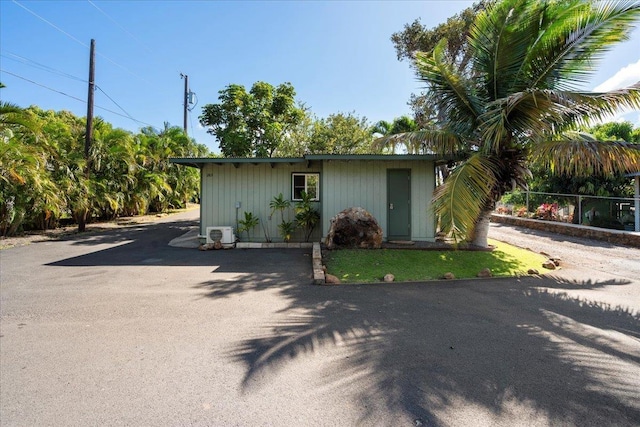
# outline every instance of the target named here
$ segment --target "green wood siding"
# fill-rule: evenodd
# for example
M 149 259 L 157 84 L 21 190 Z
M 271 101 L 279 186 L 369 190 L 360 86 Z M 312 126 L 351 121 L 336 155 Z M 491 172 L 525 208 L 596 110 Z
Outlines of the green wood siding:
M 280 219 L 278 212 L 269 220 L 271 200 L 281 192 L 287 200 L 291 199 L 292 173 L 320 173 L 320 201 L 316 205 L 321 214 L 321 224 L 311 236 L 311 241 L 318 241 L 327 234 L 331 218 L 339 212 L 349 207 L 362 206 L 375 216 L 387 237 L 387 169 L 411 169 L 411 240 L 433 241 L 435 237 L 435 222 L 429 208 L 435 184 L 434 163 L 428 160 L 314 160 L 308 168 L 307 162 L 289 163 L 237 163 L 238 168 L 231 164 L 204 164 L 202 168 L 201 235 L 205 235 L 207 226 L 236 226 L 236 201 L 242 204 L 238 211 L 238 219 L 242 219 L 245 211 L 252 212 L 259 217 L 267 229 L 273 242 L 282 241 L 277 229 Z M 261 225 L 252 230 L 253 241 L 264 241 L 264 233 Z M 302 230 L 298 230 L 292 240 L 303 241 Z M 295 215 L 292 207 L 288 213 L 289 220 L 293 220 Z M 246 232 L 241 239 L 246 242 Z
M 362 207 L 369 211 L 378 221 L 384 232 L 384 237 L 387 238 L 387 169 L 411 169 L 411 239 L 418 241 L 433 241 L 435 237 L 435 223 L 432 213 L 429 208 L 435 185 L 434 165 L 433 161 L 354 161 L 330 160 L 324 162 L 321 178 L 322 206 L 322 221 L 323 237 L 328 233 L 331 218 L 341 211 L 349 207 Z
M 244 218 L 244 211 L 250 212 L 259 217 L 261 221 L 267 228 L 272 241 L 277 242 L 282 241 L 276 226 L 280 223 L 280 216 L 277 211 L 269 221 L 270 210 L 269 205 L 275 195 L 282 193 L 287 200 L 291 200 L 291 173 L 296 172 L 322 172 L 319 163 L 307 168 L 305 163 L 296 163 L 292 165 L 285 163 L 276 163 L 272 165 L 267 163 L 252 164 L 248 163 L 240 163 L 237 168 L 230 164 L 207 164 L 202 168 L 201 235 L 205 235 L 207 226 L 234 226 L 234 232 L 238 235 L 236 228 L 236 202 L 240 202 L 242 206 L 238 210 L 238 220 Z M 265 241 L 265 236 L 261 225 L 251 231 L 253 241 Z M 311 237 L 311 241 L 319 241 L 321 237 L 321 230 L 318 226 Z M 300 241 L 304 240 L 302 230 L 297 230 L 291 241 Z M 295 216 L 292 203 L 292 208 L 285 212 L 285 219 L 293 220 Z M 241 241 L 247 241 L 245 232 L 241 237 Z M 318 202 L 317 210 L 321 210 Z

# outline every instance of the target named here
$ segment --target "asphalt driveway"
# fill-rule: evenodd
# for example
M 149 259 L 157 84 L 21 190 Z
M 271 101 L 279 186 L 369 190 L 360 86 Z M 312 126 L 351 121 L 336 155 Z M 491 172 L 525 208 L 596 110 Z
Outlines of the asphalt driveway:
M 434 283 L 321 287 L 311 285 L 309 250 L 255 250 L 201 251 L 169 247 L 167 243 L 193 226 L 193 218 L 185 215 L 154 224 L 84 236 L 80 239 L 40 243 L 0 251 L 0 421 L 3 426 L 46 425 L 216 425 L 328 425 L 492 425 L 636 425 L 640 424 L 640 320 L 636 302 L 615 295 L 640 294 L 640 283 L 632 278 L 606 275 L 583 279 L 566 269 L 555 277 Z

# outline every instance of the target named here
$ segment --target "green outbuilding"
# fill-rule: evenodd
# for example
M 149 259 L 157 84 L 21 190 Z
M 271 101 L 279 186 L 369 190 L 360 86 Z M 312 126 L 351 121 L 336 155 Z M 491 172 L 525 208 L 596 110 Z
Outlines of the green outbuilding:
M 246 211 L 260 218 L 260 223 L 252 232 L 252 242 L 283 241 L 277 226 L 282 221 L 280 212 L 272 212 L 270 204 L 280 193 L 291 202 L 291 208 L 283 212 L 284 220 L 294 220 L 294 204 L 301 200 L 302 190 L 313 197 L 313 207 L 320 213 L 320 223 L 311 236 L 310 241 L 320 241 L 329 231 L 331 218 L 341 211 L 351 207 L 362 207 L 374 216 L 383 230 L 385 240 L 435 241 L 436 223 L 430 204 L 435 186 L 436 165 L 445 161 L 432 155 L 308 155 L 298 158 L 171 158 L 170 162 L 200 169 L 201 185 L 200 237 L 203 242 L 211 232 L 226 232 L 230 230 L 237 235 L 238 221 L 243 219 Z M 297 230 L 292 236 L 292 241 L 304 241 L 304 230 Z

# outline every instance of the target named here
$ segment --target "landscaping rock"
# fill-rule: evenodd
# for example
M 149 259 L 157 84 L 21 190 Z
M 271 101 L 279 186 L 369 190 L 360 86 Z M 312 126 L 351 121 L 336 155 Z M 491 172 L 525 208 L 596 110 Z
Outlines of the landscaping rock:
M 554 261 L 550 260 L 546 260 L 542 265 L 542 267 L 551 270 L 555 270 L 556 268 Z
M 530 268 L 532 269 L 530 269 L 526 272 L 531 275 L 539 275 L 539 271 L 536 269 Z
M 492 277 L 492 273 L 490 269 L 488 268 L 483 268 L 477 275 L 477 277 L 483 278 Z
M 555 266 L 560 266 L 561 259 L 559 258 L 550 258 L 550 260 L 554 262 Z
M 453 273 L 449 272 L 448 272 L 443 275 L 443 277 L 444 279 L 449 280 L 455 279 L 455 275 Z
M 202 251 L 206 251 L 214 249 L 214 244 L 212 243 L 209 243 L 205 244 L 201 244 L 198 249 Z
M 395 280 L 395 276 L 392 274 L 386 274 L 383 279 L 385 283 L 386 282 L 393 282 Z
M 337 284 L 341 284 L 341 280 L 336 276 L 329 274 L 325 274 L 325 284 L 330 284 L 332 285 Z
M 380 248 L 382 244 L 383 232 L 376 219 L 367 211 L 363 208 L 359 207 L 354 207 L 343 210 L 331 219 L 331 223 L 326 240 L 327 249 L 342 248 L 352 248 L 375 249 Z

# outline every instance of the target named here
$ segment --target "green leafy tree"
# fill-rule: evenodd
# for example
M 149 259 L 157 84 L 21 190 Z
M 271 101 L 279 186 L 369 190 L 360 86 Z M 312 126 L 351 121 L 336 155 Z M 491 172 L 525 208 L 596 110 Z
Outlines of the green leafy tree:
M 203 112 L 199 119 L 201 124 L 208 127 L 207 132 L 217 138 L 222 154 L 226 157 L 271 157 L 282 141 L 288 138 L 290 133 L 303 118 L 305 114 L 304 109 L 296 105 L 294 87 L 289 83 L 284 83 L 276 87 L 264 82 L 256 82 L 248 93 L 243 85 L 231 84 L 219 92 L 219 104 L 208 104 L 203 107 Z
M 370 125 L 365 117 L 359 117 L 352 113 L 339 113 L 333 114 L 324 119 L 316 120 L 313 125 L 307 150 L 311 154 L 367 154 L 372 153 L 372 145 L 373 139 L 370 129 Z
M 457 239 L 467 239 L 479 246 L 486 246 L 489 220 L 496 201 L 507 191 L 519 186 L 526 187 L 525 179 L 529 176 L 528 161 L 535 161 L 554 174 L 580 176 L 602 175 L 635 170 L 640 162 L 640 151 L 622 142 L 612 141 L 603 142 L 575 130 L 580 127 L 614 112 L 621 107 L 640 108 L 640 82 L 628 88 L 606 93 L 590 93 L 576 90 L 595 69 L 594 65 L 604 52 L 614 44 L 627 39 L 640 14 L 640 4 L 633 2 L 590 2 L 575 0 L 556 2 L 548 1 L 504 0 L 491 5 L 477 16 L 468 39 L 471 71 L 467 72 L 459 61 L 446 55 L 447 40 L 442 40 L 432 52 L 415 54 L 418 77 L 426 83 L 440 103 L 445 120 L 439 121 L 437 129 L 428 129 L 401 136 L 415 139 L 435 153 L 460 155 L 463 159 L 436 191 L 433 204 L 443 229 Z
M 467 74 L 471 72 L 472 53 L 468 48 L 469 35 L 476 16 L 492 2 L 486 0 L 482 0 L 448 19 L 446 22 L 430 29 L 425 26 L 417 19 L 410 24 L 406 24 L 402 31 L 396 32 L 391 36 L 391 40 L 395 47 L 398 60 L 408 60 L 415 69 L 417 67 L 416 56 L 417 52 L 431 52 L 442 39 L 446 40 L 442 54 L 446 56 L 450 62 L 456 62 L 460 70 Z M 432 126 L 437 118 L 443 119 L 439 106 L 440 101 L 428 88 L 419 94 L 412 94 L 408 103 L 414 113 L 414 118 L 419 128 L 428 128 Z

